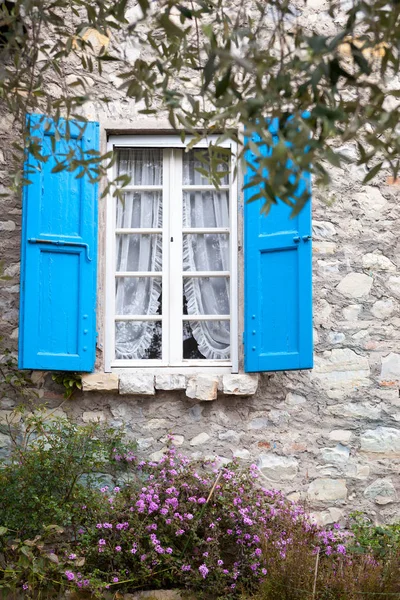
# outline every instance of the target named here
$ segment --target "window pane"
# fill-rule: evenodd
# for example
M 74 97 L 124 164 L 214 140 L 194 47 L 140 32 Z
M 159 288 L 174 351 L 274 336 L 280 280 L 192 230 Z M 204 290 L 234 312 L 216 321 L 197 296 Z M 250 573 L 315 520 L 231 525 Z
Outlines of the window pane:
M 141 278 L 133 277 L 118 277 L 116 280 L 116 306 L 115 311 L 117 315 L 149 315 L 162 314 L 162 304 L 161 300 L 162 288 L 162 281 L 161 277 L 145 277 Z
M 145 192 L 126 192 L 123 196 L 123 200 L 117 199 L 116 224 L 117 228 L 162 228 L 162 191 L 150 192 Z
M 192 278 L 184 277 L 183 282 L 183 314 L 194 315 L 230 315 L 230 282 L 229 278 L 225 277 Z
M 128 174 L 131 178 L 130 185 L 161 185 L 163 180 L 162 165 L 162 148 L 131 148 L 129 149 L 119 149 L 117 159 L 117 169 L 118 175 Z
M 206 150 L 191 150 L 188 152 L 183 152 L 183 185 L 206 185 L 210 184 L 209 179 L 197 171 L 198 168 L 209 170 L 206 164 L 200 160 L 200 156 L 207 157 L 209 152 Z M 217 170 L 225 172 L 229 170 L 229 162 L 224 159 L 224 162 L 219 164 Z M 229 183 L 229 176 L 227 173 L 220 181 L 221 185 Z
M 229 227 L 229 195 L 228 191 L 213 191 L 193 192 L 183 191 L 183 227 Z
M 230 360 L 230 321 L 183 321 L 183 359 Z
M 229 255 L 229 235 L 223 234 L 183 234 L 183 269 L 186 271 L 229 271 L 230 266 Z
M 134 360 L 155 359 L 162 359 L 162 323 L 158 321 L 133 321 L 125 322 L 119 321 L 115 323 L 115 351 L 116 359 Z
M 162 238 L 161 234 L 118 234 L 116 241 L 116 271 L 142 271 L 146 272 L 159 271 L 162 269 Z

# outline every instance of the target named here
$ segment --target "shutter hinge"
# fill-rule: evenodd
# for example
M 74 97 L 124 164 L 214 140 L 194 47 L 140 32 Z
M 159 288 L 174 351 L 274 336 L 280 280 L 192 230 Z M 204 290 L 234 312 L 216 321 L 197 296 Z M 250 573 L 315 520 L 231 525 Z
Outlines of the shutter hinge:
M 245 342 L 245 332 L 242 332 L 242 343 L 244 346 Z

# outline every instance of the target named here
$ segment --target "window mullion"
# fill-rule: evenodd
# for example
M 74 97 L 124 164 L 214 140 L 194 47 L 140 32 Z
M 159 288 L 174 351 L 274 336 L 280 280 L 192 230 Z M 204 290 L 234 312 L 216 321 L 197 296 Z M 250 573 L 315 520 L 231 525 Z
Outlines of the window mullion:
M 163 250 L 162 275 L 162 314 L 163 318 L 162 325 L 162 360 L 165 365 L 170 364 L 170 334 L 171 330 L 170 315 L 170 291 L 171 287 L 170 274 L 170 214 L 171 192 L 171 175 L 172 153 L 171 149 L 163 149 L 163 195 L 162 199 L 163 205 L 163 242 L 162 246 Z
M 169 267 L 170 273 L 170 292 L 169 296 L 170 304 L 170 364 L 182 363 L 182 325 L 183 303 L 183 295 L 182 270 L 183 266 L 182 251 L 182 227 L 183 223 L 182 210 L 183 205 L 182 188 L 182 151 L 175 149 L 171 151 L 172 155 L 170 177 L 170 235 L 169 233 L 170 259 Z

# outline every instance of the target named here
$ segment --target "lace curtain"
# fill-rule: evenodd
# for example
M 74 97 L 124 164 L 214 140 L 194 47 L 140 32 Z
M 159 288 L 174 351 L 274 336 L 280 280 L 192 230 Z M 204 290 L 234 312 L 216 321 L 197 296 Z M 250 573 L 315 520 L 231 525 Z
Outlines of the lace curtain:
M 159 277 L 116 277 L 116 314 L 121 315 L 160 315 L 161 305 L 161 272 Z M 162 270 L 162 236 L 158 234 L 117 234 L 116 249 L 116 269 L 121 272 L 126 271 L 157 272 Z M 183 239 L 183 271 L 229 271 L 229 236 L 221 234 L 184 234 Z M 211 277 L 191 278 L 183 277 L 183 290 L 189 315 L 226 315 L 230 313 L 229 290 L 229 277 Z M 183 227 L 229 227 L 229 196 L 227 191 L 183 192 Z M 161 324 L 154 321 L 117 321 L 116 326 L 116 358 L 135 360 L 154 357 L 154 340 L 158 339 L 159 351 L 157 358 L 161 358 Z M 116 228 L 162 228 L 162 191 L 126 192 L 123 201 L 117 202 Z M 118 175 L 128 173 L 131 177 L 131 183 L 137 185 L 162 185 L 162 149 L 125 149 L 118 152 Z M 219 359 L 228 360 L 230 356 L 230 338 L 229 321 L 190 321 L 191 331 L 201 353 L 207 359 Z M 209 181 L 195 170 L 202 164 L 195 159 L 195 152 L 183 153 L 183 183 L 187 185 L 204 185 Z M 191 334 L 184 327 L 183 338 Z
M 118 234 L 116 244 L 116 271 L 162 271 L 162 236 L 158 234 Z M 161 277 L 122 277 L 116 279 L 116 313 L 120 315 L 156 315 L 160 310 Z M 116 220 L 116 228 L 162 228 L 162 191 L 126 192 L 123 201 L 118 201 Z M 129 174 L 133 185 L 162 185 L 162 151 L 158 149 L 130 149 L 119 151 L 118 162 L 118 175 Z M 159 324 L 153 321 L 121 321 L 116 323 L 116 359 L 139 359 L 148 358 L 148 352 L 155 332 Z
M 183 236 L 183 256 L 184 270 L 195 271 L 229 271 L 229 236 L 221 234 L 188 234 Z M 227 191 L 211 191 L 193 192 L 189 191 L 183 192 L 183 227 L 200 227 L 204 228 L 229 227 L 229 195 Z M 220 277 L 184 278 L 184 291 L 187 301 L 188 315 L 226 315 L 230 313 L 229 290 L 229 277 Z M 195 321 L 190 323 L 193 335 L 203 356 L 207 359 L 217 359 L 228 360 L 230 356 L 230 336 L 229 321 Z M 183 185 L 204 185 L 210 182 L 195 169 L 199 167 L 205 168 L 196 158 L 196 152 L 192 151 L 183 155 Z M 228 183 L 227 176 L 222 183 Z

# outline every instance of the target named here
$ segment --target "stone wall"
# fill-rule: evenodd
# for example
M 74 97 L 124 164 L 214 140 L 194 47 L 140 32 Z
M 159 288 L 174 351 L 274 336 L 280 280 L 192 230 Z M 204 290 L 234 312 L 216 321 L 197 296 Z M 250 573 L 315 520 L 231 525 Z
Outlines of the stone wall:
M 59 410 L 82 422 L 98 420 L 126 428 L 128 435 L 137 439 L 139 452 L 155 460 L 163 454 L 168 432 L 175 435 L 175 444 L 191 457 L 219 456 L 223 462 L 234 458 L 257 463 L 265 478 L 265 486 L 284 489 L 292 499 L 303 499 L 325 524 L 336 521 L 353 509 L 364 509 L 379 521 L 394 521 L 397 517 L 400 486 L 400 400 L 399 396 L 400 364 L 399 330 L 400 318 L 400 264 L 398 232 L 400 228 L 399 187 L 383 178 L 368 186 L 361 185 L 365 170 L 351 165 L 342 171 L 333 170 L 333 184 L 329 190 L 314 190 L 314 290 L 315 368 L 308 372 L 262 374 L 256 393 L 250 396 L 238 396 L 231 393 L 235 389 L 215 390 L 214 399 L 202 399 L 183 390 L 157 389 L 151 396 L 131 389 L 120 395 L 118 379 L 107 376 L 108 384 L 92 385 L 92 390 L 77 395 Z M 20 198 L 1 198 L 0 224 L 2 255 L 6 278 L 0 281 L 0 329 L 10 345 L 16 344 L 18 337 L 19 254 L 21 215 Z M 104 109 L 90 102 L 84 109 L 86 117 L 100 119 L 104 147 L 106 129 L 161 128 L 161 121 L 145 119 L 137 113 L 138 107 L 121 97 L 116 87 L 115 65 L 104 64 L 108 93 L 114 102 Z M 39 400 L 55 407 L 62 403 L 62 393 L 48 374 L 34 373 Z M 1 122 L 0 178 L 4 189 L 7 184 L 12 128 L 10 119 L 3 116 Z M 303 18 L 324 24 L 325 2 L 312 0 L 304 11 Z M 99 328 L 102 328 L 104 269 L 102 264 L 99 273 Z M 15 403 L 8 397 L 0 400 L 2 419 Z M 94 73 L 91 85 L 104 92 L 104 83 Z M 349 146 L 342 150 L 353 156 L 357 149 Z M 9 444 L 5 436 L 0 436 L 0 448 Z M 104 240 L 101 227 L 100 246 Z M 132 56 L 139 51 L 131 47 Z

